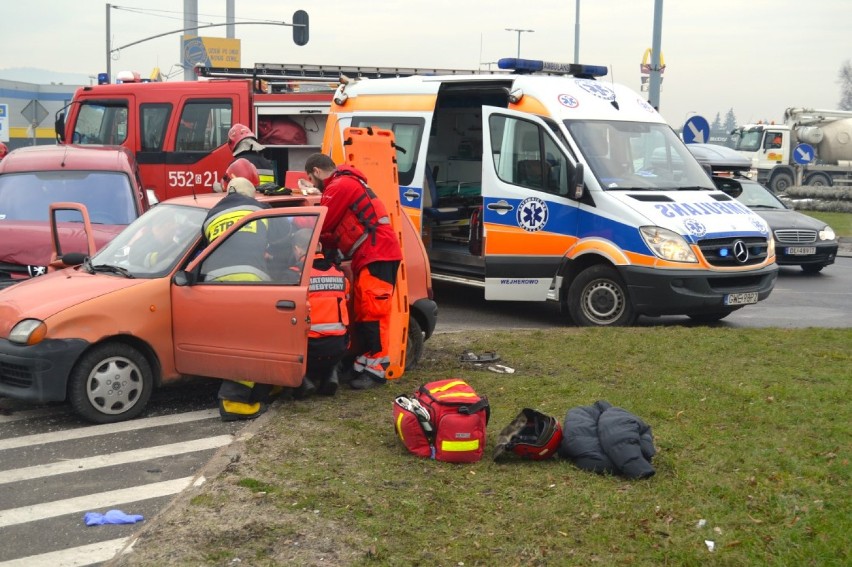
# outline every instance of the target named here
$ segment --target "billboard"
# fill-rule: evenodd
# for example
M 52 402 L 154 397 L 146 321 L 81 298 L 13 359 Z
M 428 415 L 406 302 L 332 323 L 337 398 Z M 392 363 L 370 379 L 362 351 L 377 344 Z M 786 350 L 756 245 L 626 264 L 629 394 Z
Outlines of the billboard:
M 241 68 L 240 39 L 192 36 L 182 36 L 183 65 L 190 68 L 200 65 L 212 67 Z

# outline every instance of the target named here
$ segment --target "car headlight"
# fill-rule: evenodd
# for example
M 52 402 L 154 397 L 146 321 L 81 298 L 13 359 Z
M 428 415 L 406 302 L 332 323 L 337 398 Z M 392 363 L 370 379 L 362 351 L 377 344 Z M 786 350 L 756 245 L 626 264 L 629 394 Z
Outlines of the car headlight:
M 23 345 L 34 345 L 40 343 L 45 337 L 47 333 L 47 326 L 43 321 L 35 319 L 25 319 L 16 324 L 12 329 L 9 335 L 9 341 L 15 343 Z
M 826 226 L 821 230 L 819 231 L 818 235 L 820 240 L 836 240 L 836 234 L 830 226 Z
M 680 262 L 697 263 L 697 259 L 693 252 L 684 238 L 680 235 L 670 230 L 661 227 L 651 226 L 640 227 L 640 233 L 647 246 L 660 258 L 666 260 Z

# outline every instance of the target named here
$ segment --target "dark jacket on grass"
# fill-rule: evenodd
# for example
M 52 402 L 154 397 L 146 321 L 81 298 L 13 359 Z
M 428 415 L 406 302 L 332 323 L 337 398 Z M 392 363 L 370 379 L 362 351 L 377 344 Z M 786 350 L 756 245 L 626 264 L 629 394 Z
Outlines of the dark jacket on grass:
M 646 478 L 654 475 L 655 471 L 649 462 L 655 453 L 651 428 L 635 415 L 621 408 L 615 407 L 605 401 L 598 401 L 592 406 L 575 407 L 569 410 L 564 421 L 563 438 L 558 452 L 560 457 L 569 459 L 582 469 L 600 473 L 619 474 L 629 478 Z

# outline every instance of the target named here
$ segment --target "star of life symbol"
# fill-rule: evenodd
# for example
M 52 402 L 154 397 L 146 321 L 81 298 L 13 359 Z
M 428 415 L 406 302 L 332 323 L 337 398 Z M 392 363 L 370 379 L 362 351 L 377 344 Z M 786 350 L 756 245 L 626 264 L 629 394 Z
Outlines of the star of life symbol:
M 579 100 L 575 97 L 569 94 L 559 94 L 558 99 L 559 103 L 566 107 L 573 108 L 577 108 L 579 105 Z
M 577 79 L 576 82 L 579 87 L 596 97 L 608 101 L 613 101 L 616 97 L 615 92 L 610 88 L 596 81 L 588 79 Z
M 697 237 L 703 237 L 706 233 L 706 227 L 699 221 L 693 218 L 688 218 L 684 223 L 684 225 L 689 232 Z
M 540 231 L 545 225 L 548 219 L 549 214 L 546 202 L 536 197 L 529 197 L 520 203 L 517 210 L 516 217 L 518 225 L 525 230 L 529 232 L 533 232 Z
M 768 229 L 766 223 L 761 219 L 755 216 L 755 217 L 750 219 L 753 226 L 758 229 L 761 234 L 768 234 Z

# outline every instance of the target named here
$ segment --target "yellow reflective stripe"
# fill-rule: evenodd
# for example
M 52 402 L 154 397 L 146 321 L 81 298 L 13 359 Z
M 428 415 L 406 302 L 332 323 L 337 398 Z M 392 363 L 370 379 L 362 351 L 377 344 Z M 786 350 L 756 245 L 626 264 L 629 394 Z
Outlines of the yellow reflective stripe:
M 401 440 L 404 444 L 405 440 L 402 431 L 401 427 L 401 423 L 404 416 L 404 414 L 400 412 L 398 415 L 396 423 L 396 429 Z
M 462 380 L 457 380 L 448 383 L 444 385 L 430 390 L 430 394 L 431 393 L 441 392 L 453 387 L 460 385 L 465 385 L 466 383 Z
M 478 394 L 471 392 L 452 392 L 436 396 L 434 396 L 438 399 L 454 398 L 458 397 L 465 398 L 479 398 Z
M 441 451 L 451 452 L 474 451 L 479 449 L 479 440 L 457 441 L 443 440 L 441 443 Z

